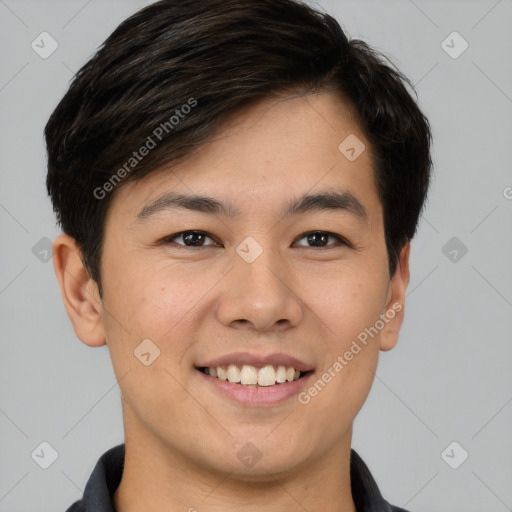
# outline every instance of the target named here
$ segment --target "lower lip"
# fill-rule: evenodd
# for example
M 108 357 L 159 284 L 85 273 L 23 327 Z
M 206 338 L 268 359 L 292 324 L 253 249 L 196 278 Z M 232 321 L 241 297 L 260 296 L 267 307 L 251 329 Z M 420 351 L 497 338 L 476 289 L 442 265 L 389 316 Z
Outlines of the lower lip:
M 199 370 L 196 371 L 218 392 L 243 405 L 250 406 L 260 406 L 273 405 L 281 403 L 293 396 L 298 394 L 306 385 L 313 372 L 309 372 L 298 380 L 284 383 L 276 384 L 272 386 L 256 386 L 252 387 L 230 382 L 215 378 L 205 374 Z

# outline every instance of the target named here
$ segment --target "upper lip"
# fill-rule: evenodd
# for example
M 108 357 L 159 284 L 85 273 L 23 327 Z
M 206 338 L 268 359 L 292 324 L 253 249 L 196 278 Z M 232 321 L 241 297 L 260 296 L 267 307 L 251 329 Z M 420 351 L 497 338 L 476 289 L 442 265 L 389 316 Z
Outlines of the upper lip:
M 209 367 L 226 366 L 230 364 L 242 365 L 246 364 L 258 367 L 268 366 L 266 365 L 292 367 L 302 372 L 313 371 L 313 366 L 295 357 L 282 353 L 274 353 L 266 355 L 254 354 L 247 352 L 237 352 L 235 353 L 227 354 L 203 363 L 196 365 L 198 368 Z

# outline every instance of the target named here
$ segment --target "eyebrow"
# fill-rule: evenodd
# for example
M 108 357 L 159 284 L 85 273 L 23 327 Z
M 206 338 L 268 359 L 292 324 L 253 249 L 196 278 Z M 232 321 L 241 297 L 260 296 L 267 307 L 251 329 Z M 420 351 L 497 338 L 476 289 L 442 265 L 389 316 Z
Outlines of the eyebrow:
M 368 214 L 361 202 L 352 194 L 346 191 L 328 190 L 315 194 L 306 194 L 296 199 L 289 200 L 284 206 L 281 213 L 285 217 L 320 211 L 343 211 L 351 214 L 363 221 L 367 220 Z M 136 222 L 143 222 L 159 212 L 177 209 L 183 209 L 213 215 L 221 215 L 227 217 L 236 217 L 240 212 L 233 204 L 210 197 L 194 195 L 186 195 L 169 192 L 158 198 L 153 202 L 143 207 L 136 217 Z

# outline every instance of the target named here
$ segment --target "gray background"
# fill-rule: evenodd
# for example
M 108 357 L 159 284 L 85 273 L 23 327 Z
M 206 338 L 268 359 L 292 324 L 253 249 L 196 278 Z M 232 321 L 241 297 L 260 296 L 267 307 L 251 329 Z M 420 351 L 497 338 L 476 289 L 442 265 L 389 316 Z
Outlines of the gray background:
M 431 121 L 434 134 L 435 178 L 426 212 L 412 250 L 412 277 L 406 304 L 406 319 L 398 346 L 381 357 L 378 373 L 367 403 L 356 420 L 353 446 L 368 464 L 387 500 L 416 512 L 473 511 L 500 512 L 512 509 L 512 383 L 510 367 L 512 360 L 512 187 L 512 0 L 434 1 L 421 0 L 319 2 L 338 19 L 351 37 L 361 37 L 387 54 L 416 83 L 420 102 Z M 0 313 L 1 317 L 0 398 L 1 459 L 0 512 L 63 511 L 79 497 L 100 454 L 123 440 L 120 396 L 106 348 L 90 349 L 76 339 L 62 304 L 51 260 L 44 263 L 45 245 L 59 233 L 45 190 L 45 157 L 42 132 L 49 115 L 65 91 L 71 78 L 122 19 L 151 2 L 131 0 L 116 1 L 82 0 L 54 1 L 0 0 L 0 38 L 2 53 L 0 85 L 1 133 L 0 171 L 1 175 L 0 208 L 2 247 L 0 254 Z M 60 46 L 48 59 L 42 59 L 30 46 L 43 30 L 49 32 Z M 48 469 L 42 469 L 30 456 L 43 440 L 51 444 L 60 455 Z M 457 59 L 449 55 L 459 53 L 464 42 L 457 36 L 445 39 L 456 30 L 470 46 Z M 457 470 L 450 467 L 461 462 L 464 449 L 470 456 Z M 456 448 L 441 453 L 455 440 Z

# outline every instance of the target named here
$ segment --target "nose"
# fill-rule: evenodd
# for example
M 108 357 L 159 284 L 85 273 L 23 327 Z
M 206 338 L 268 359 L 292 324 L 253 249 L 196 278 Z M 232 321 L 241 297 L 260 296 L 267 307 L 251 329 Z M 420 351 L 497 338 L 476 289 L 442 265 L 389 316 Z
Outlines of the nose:
M 223 281 L 216 314 L 219 321 L 227 326 L 245 330 L 253 329 L 260 332 L 279 331 L 285 330 L 298 325 L 303 318 L 303 306 L 300 298 L 294 290 L 291 280 L 292 270 L 286 267 L 286 263 L 274 250 L 264 250 L 256 260 L 250 263 L 246 261 L 235 252 L 233 259 L 233 267 Z

